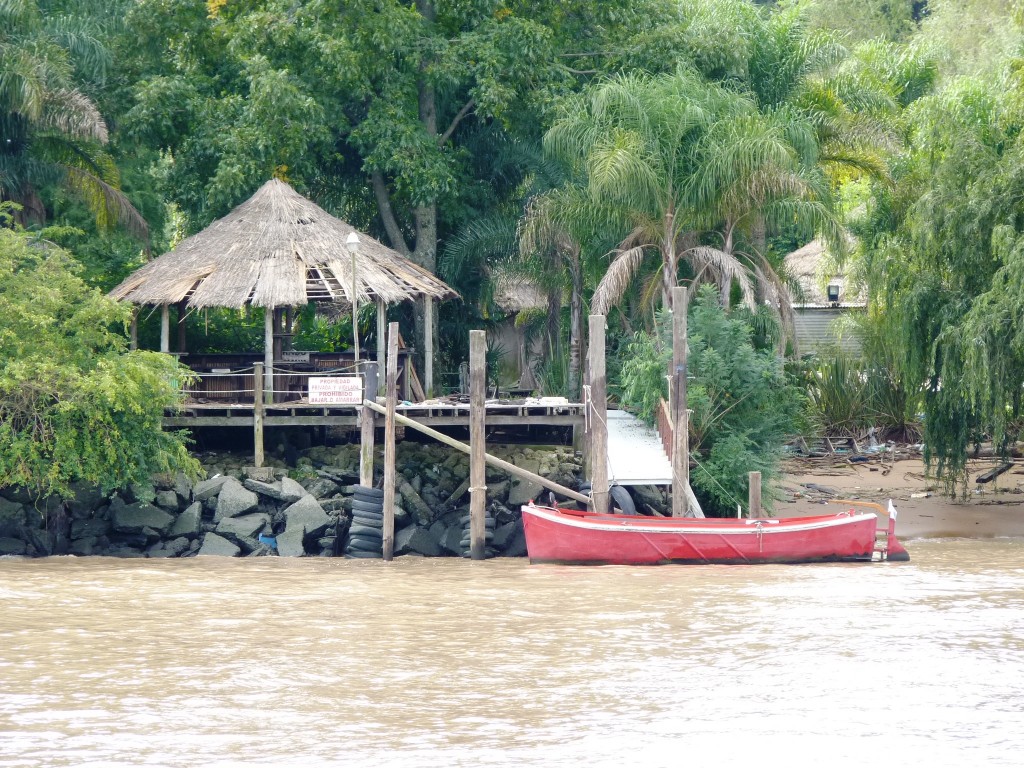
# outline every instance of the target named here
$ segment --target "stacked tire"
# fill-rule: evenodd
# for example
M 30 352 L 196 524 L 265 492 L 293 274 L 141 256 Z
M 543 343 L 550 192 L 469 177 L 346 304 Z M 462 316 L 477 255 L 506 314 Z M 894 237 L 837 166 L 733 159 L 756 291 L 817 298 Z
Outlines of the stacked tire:
M 355 485 L 353 489 L 352 510 L 352 518 L 345 544 L 345 558 L 378 559 L 382 558 L 383 520 L 383 490 L 360 485 Z
M 491 545 L 493 541 L 496 521 L 494 517 L 488 515 L 485 518 L 485 549 L 484 554 L 487 559 L 496 556 L 498 553 Z M 468 514 L 459 518 L 463 528 L 463 534 L 460 544 L 463 557 L 470 557 L 471 533 L 471 516 Z

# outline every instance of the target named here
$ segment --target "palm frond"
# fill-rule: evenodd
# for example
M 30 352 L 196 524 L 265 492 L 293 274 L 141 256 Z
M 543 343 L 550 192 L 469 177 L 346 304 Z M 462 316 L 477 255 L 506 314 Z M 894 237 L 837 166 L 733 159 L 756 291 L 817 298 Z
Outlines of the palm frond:
M 695 282 L 704 282 L 703 273 L 707 273 L 716 280 L 735 281 L 739 286 L 744 303 L 753 310 L 755 303 L 755 293 L 747 267 L 735 256 L 724 251 L 710 246 L 702 245 L 687 250 L 682 256 L 693 264 L 695 275 Z
M 617 252 L 594 293 L 591 303 L 591 311 L 595 314 L 607 315 L 611 308 L 619 303 L 626 291 L 643 261 L 646 249 L 644 245 Z
M 149 229 L 146 221 L 123 192 L 86 170 L 71 166 L 65 166 L 69 186 L 82 195 L 97 215 L 97 222 L 101 227 L 108 228 L 118 224 L 124 227 L 129 232 L 141 240 L 148 241 Z

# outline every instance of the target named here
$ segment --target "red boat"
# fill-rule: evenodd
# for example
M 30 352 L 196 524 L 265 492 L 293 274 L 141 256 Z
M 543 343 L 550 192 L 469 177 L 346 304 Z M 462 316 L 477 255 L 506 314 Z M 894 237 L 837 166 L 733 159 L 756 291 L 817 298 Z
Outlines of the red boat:
M 538 506 L 532 503 L 522 507 L 528 555 L 532 563 L 645 565 L 672 564 L 730 564 L 830 562 L 835 561 L 909 560 L 909 555 L 894 535 L 896 511 L 890 500 L 888 511 L 874 503 L 842 501 L 833 503 L 873 508 L 870 512 L 845 511 L 827 515 L 779 519 L 774 518 L 732 519 L 652 517 L 616 514 L 599 514 L 585 511 Z M 878 530 L 878 512 L 888 518 L 888 527 Z M 881 541 L 876 544 L 876 534 L 881 534 Z

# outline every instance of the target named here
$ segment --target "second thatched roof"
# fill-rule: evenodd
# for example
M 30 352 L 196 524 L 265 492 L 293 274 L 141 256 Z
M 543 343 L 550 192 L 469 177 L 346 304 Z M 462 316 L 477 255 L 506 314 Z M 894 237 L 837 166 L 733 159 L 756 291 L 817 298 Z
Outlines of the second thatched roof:
M 192 308 L 218 307 L 239 308 L 248 305 L 266 307 L 303 306 L 309 302 L 352 302 L 352 257 L 345 241 L 355 229 L 295 192 L 289 185 L 276 179 L 267 182 L 251 198 L 228 214 L 136 271 L 110 293 L 111 297 L 141 305 L 175 304 L 185 301 Z M 441 300 L 458 297 L 457 293 L 433 274 L 369 236 L 359 232 L 356 266 L 356 299 L 363 304 L 378 298 L 390 304 L 426 296 Z

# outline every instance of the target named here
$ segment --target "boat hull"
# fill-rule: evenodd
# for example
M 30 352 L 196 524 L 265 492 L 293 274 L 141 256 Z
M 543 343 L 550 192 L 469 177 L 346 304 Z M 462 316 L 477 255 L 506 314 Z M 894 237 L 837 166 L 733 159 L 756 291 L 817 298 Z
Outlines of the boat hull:
M 831 515 L 785 519 L 717 519 L 659 518 L 619 515 L 599 515 L 531 505 L 522 508 L 528 554 L 532 563 L 633 565 L 799 563 L 845 561 L 871 561 L 875 548 L 877 519 L 875 514 L 849 511 Z

